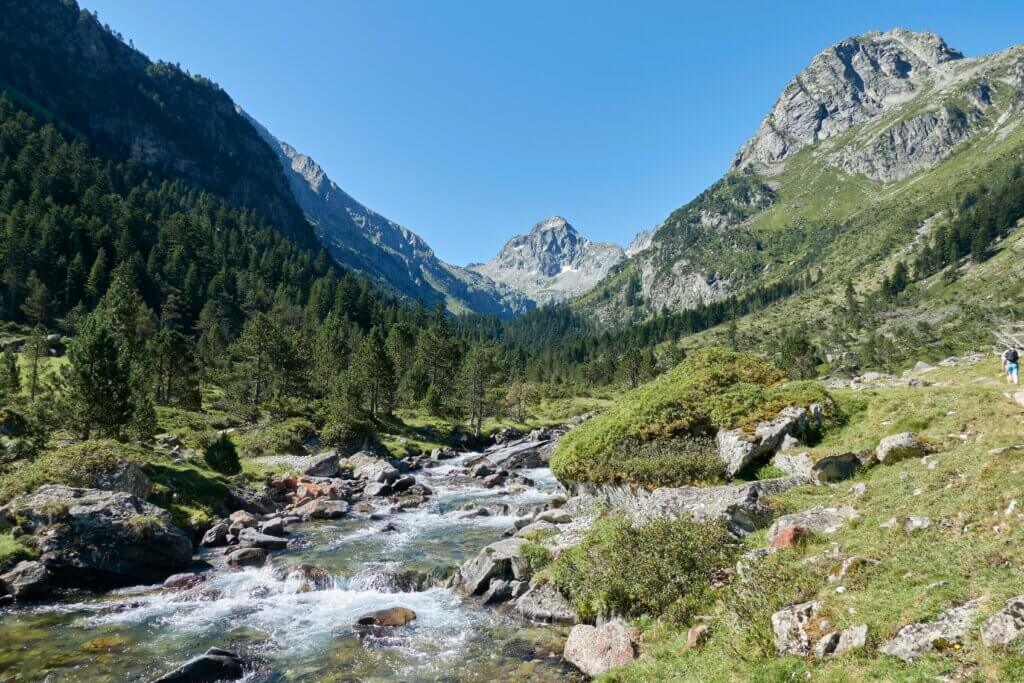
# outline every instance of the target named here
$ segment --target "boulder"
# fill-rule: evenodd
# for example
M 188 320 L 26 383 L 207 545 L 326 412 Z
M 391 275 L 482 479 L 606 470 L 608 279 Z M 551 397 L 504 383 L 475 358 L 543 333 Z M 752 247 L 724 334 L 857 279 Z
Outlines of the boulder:
M 988 647 L 1008 646 L 1019 639 L 1024 630 L 1024 595 L 1010 598 L 1004 605 L 1002 609 L 984 621 L 981 627 L 981 636 L 983 644 Z
M 252 547 L 234 549 L 227 557 L 227 563 L 229 566 L 236 567 L 262 566 L 265 562 L 267 554 L 264 549 Z
M 259 532 L 272 536 L 284 536 L 286 533 L 286 527 L 283 519 L 279 517 L 274 517 L 259 524 Z
M 400 475 L 397 462 L 387 458 L 380 458 L 367 451 L 362 451 L 348 457 L 347 462 L 355 478 L 363 479 L 369 482 L 386 483 L 394 482 Z
M 814 645 L 813 655 L 818 658 L 841 655 L 847 652 L 865 647 L 867 640 L 868 626 L 863 624 L 839 631 L 835 631 L 824 634 Z
M 806 628 L 820 608 L 820 603 L 813 601 L 792 605 L 772 614 L 771 621 L 775 639 L 777 653 L 781 655 L 805 655 L 810 652 L 811 644 L 811 638 Z
M 839 508 L 826 508 L 818 506 L 806 511 L 785 515 L 777 519 L 769 528 L 768 536 L 773 546 L 776 541 L 776 537 L 784 531 L 793 527 L 803 527 L 808 532 L 828 535 L 834 533 L 844 526 L 848 520 L 854 519 L 860 516 L 858 512 L 852 508 L 847 507 Z
M 453 458 L 457 455 L 457 451 L 451 447 L 443 446 L 445 447 L 440 447 L 433 450 L 430 455 L 430 459 L 436 462 Z
M 416 479 L 411 475 L 406 475 L 395 480 L 391 486 L 392 493 L 398 494 L 406 491 L 412 488 L 416 483 Z
M 543 440 L 535 441 L 521 441 L 493 450 L 488 450 L 487 459 L 493 466 L 505 469 L 514 469 L 543 467 L 547 465 L 550 455 L 544 447 L 548 442 Z
M 307 476 L 324 477 L 333 477 L 337 475 L 339 470 L 339 457 L 336 451 L 330 450 L 311 457 L 303 470 L 303 474 Z
M 21 561 L 14 568 L 0 576 L 0 583 L 9 595 L 19 602 L 29 600 L 42 598 L 49 594 L 51 586 L 51 576 L 45 565 L 38 561 Z
M 259 519 L 252 513 L 245 510 L 237 510 L 229 515 L 229 520 L 233 526 L 238 526 L 238 528 L 248 528 L 257 526 Z
M 191 588 L 201 583 L 207 579 L 206 575 L 190 572 L 175 574 L 166 579 L 163 584 L 164 588 L 181 589 L 186 589 Z
M 294 510 L 294 514 L 300 517 L 304 520 L 319 519 L 337 519 L 343 517 L 348 511 L 349 507 L 347 503 L 343 501 L 318 498 L 299 507 Z
M 157 679 L 152 683 L 215 683 L 219 681 L 239 680 L 244 677 L 243 662 L 239 656 L 231 652 L 217 648 L 210 648 L 206 653 L 190 660 L 177 669 L 164 675 Z
M 230 527 L 230 523 L 224 519 L 215 523 L 205 533 L 200 542 L 201 547 L 218 547 L 226 545 Z
M 879 463 L 890 464 L 907 458 L 922 457 L 932 452 L 930 447 L 913 433 L 909 432 L 904 432 L 884 437 L 876 448 L 876 457 Z
M 526 591 L 516 601 L 515 610 L 531 621 L 546 623 L 567 624 L 577 624 L 579 619 L 575 611 L 566 599 L 551 583 L 531 583 Z
M 797 407 L 788 407 L 780 412 L 778 417 L 773 420 L 759 423 L 751 435 L 741 430 L 720 430 L 716 436 L 718 454 L 724 465 L 726 477 L 731 478 L 753 464 L 780 449 L 785 436 L 804 432 L 808 424 L 808 410 Z
M 393 607 L 388 609 L 380 610 L 366 614 L 358 618 L 357 625 L 364 626 L 391 627 L 397 627 L 404 626 L 412 622 L 417 617 L 413 610 L 403 607 Z
M 545 522 L 557 525 L 566 524 L 572 521 L 572 516 L 566 511 L 559 509 L 553 509 L 540 512 L 534 517 L 534 521 Z
M 43 485 L 32 494 L 14 500 L 12 507 L 34 533 L 40 560 L 52 574 L 56 584 L 96 586 L 159 582 L 190 562 L 192 557 L 192 544 L 188 536 L 172 524 L 170 513 L 127 493 L 75 488 L 61 485 Z
M 800 453 L 791 455 L 780 453 L 774 456 L 773 463 L 788 474 L 794 476 L 804 476 L 817 483 L 827 483 L 839 481 L 849 478 L 862 468 L 873 462 L 873 455 L 870 451 L 858 452 L 852 451 L 812 458 L 806 453 Z
M 623 621 L 615 620 L 605 623 L 602 627 L 580 624 L 573 627 L 566 642 L 563 658 L 588 676 L 595 677 L 603 674 L 613 668 L 627 665 L 637 658 L 638 629 L 628 627 Z
M 518 537 L 526 538 L 534 534 L 558 530 L 560 526 L 544 521 L 536 521 L 528 524 L 516 531 L 514 535 Z
M 364 490 L 364 495 L 368 497 L 383 497 L 391 495 L 393 490 L 391 484 L 387 482 L 374 482 L 367 484 Z
M 513 538 L 496 542 L 483 548 L 476 557 L 469 560 L 460 567 L 457 579 L 465 592 L 471 595 L 483 594 L 493 579 L 507 580 L 528 578 L 529 567 L 528 563 L 521 553 L 522 547 L 528 541 L 518 538 Z
M 978 601 L 974 600 L 945 611 L 935 621 L 905 625 L 899 630 L 894 637 L 881 646 L 880 652 L 909 662 L 934 649 L 947 647 L 961 642 L 966 636 L 978 610 Z
M 261 533 L 253 528 L 244 528 L 238 536 L 238 542 L 240 547 L 261 548 L 265 550 L 281 550 L 286 548 L 288 543 L 287 540 L 279 537 Z
M 124 459 L 118 459 L 113 467 L 101 473 L 94 478 L 93 483 L 95 488 L 103 490 L 124 492 L 144 500 L 152 493 L 153 484 L 138 464 Z
M 471 468 L 468 475 L 475 478 L 483 478 L 494 474 L 495 470 L 489 465 L 485 463 L 481 463 Z
M 777 549 L 789 548 L 797 546 L 808 535 L 808 531 L 807 527 L 800 525 L 793 525 L 782 529 L 771 538 L 771 547 Z
M 492 580 L 482 598 L 483 605 L 490 605 L 505 602 L 512 598 L 512 581 L 497 579 L 499 580 Z
M 483 478 L 482 483 L 486 488 L 495 488 L 500 486 L 504 483 L 508 476 L 507 472 L 501 471 L 487 476 Z
M 687 633 L 687 648 L 692 649 L 700 647 L 710 636 L 710 627 L 706 624 L 697 624 L 689 629 Z

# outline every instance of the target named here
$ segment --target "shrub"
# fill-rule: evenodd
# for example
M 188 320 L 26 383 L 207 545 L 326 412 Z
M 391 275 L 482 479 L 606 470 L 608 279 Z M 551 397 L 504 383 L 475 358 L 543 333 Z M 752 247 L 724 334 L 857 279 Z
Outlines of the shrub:
M 527 562 L 531 575 L 537 574 L 551 562 L 552 557 L 548 548 L 538 543 L 529 542 L 520 547 L 520 553 Z
M 688 519 L 660 520 L 642 527 L 634 527 L 622 517 L 612 516 L 598 520 L 588 532 L 580 544 L 562 553 L 550 565 L 548 571 L 551 582 L 570 599 L 580 616 L 587 621 L 605 613 L 636 618 L 643 615 L 684 623 L 706 602 L 713 573 L 734 561 L 739 548 L 722 523 L 697 523 Z
M 822 386 L 814 382 L 796 382 L 784 384 L 785 374 L 757 357 L 716 348 L 705 348 L 692 353 L 685 361 L 655 380 L 626 394 L 609 409 L 571 431 L 561 439 L 551 462 L 552 471 L 562 480 L 604 483 L 632 482 L 652 487 L 682 485 L 714 479 L 704 446 L 697 446 L 701 437 L 709 438 L 719 429 L 752 429 L 760 421 L 775 417 L 782 408 L 820 403 L 827 419 L 835 415 L 834 403 Z M 697 439 L 694 444 L 683 447 L 670 441 L 664 446 L 645 451 L 637 446 L 650 442 L 657 443 L 679 437 Z
M 89 440 L 73 445 L 44 452 L 36 459 L 11 470 L 0 476 L 0 504 L 18 495 L 29 492 L 41 485 L 51 483 L 79 487 L 93 487 L 99 476 L 114 467 L 118 460 L 142 461 L 142 452 L 140 448 L 107 439 Z
M 204 459 L 207 465 L 216 472 L 226 475 L 233 475 L 241 472 L 241 466 L 235 446 L 228 434 L 223 433 L 205 449 Z

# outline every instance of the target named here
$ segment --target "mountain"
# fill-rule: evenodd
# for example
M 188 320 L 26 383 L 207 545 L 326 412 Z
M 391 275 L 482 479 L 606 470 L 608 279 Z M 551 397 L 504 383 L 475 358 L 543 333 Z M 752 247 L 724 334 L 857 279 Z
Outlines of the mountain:
M 539 304 L 557 302 L 588 291 L 616 265 L 624 260 L 627 254 L 617 245 L 605 242 L 593 242 L 579 234 L 573 226 L 560 216 L 554 216 L 536 224 L 528 234 L 516 236 L 507 242 L 494 259 L 484 264 L 470 264 L 469 269 L 523 292 Z
M 897 30 L 872 32 L 838 42 L 820 53 L 788 84 L 753 136 L 738 152 L 724 177 L 670 215 L 656 230 L 647 249 L 636 252 L 575 305 L 609 323 L 639 321 L 663 309 L 687 310 L 739 296 L 763 296 L 764 291 L 794 291 L 813 273 L 827 282 L 879 283 L 899 256 L 914 255 L 925 243 L 927 234 L 957 216 L 956 200 L 969 192 L 982 193 L 1002 183 L 1021 160 L 1024 101 L 1024 46 L 969 59 L 932 33 Z
M 507 318 L 532 309 L 534 303 L 521 293 L 470 270 L 441 261 L 425 241 L 413 232 L 362 205 L 336 185 L 313 159 L 275 137 L 253 118 L 247 118 L 274 151 L 293 195 L 320 241 L 339 264 L 368 276 L 385 288 L 413 299 L 419 299 L 429 306 L 439 302 L 455 313 L 473 312 Z

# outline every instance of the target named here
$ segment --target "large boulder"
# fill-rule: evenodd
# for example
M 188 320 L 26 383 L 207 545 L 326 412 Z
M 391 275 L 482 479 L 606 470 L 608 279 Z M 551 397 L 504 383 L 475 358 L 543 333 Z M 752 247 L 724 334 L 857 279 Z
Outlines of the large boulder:
M 231 522 L 227 520 L 220 520 L 212 525 L 205 533 L 200 542 L 201 547 L 218 547 L 227 545 Z
M 484 593 L 492 579 L 506 580 L 515 579 L 522 580 L 528 578 L 529 568 L 528 562 L 522 555 L 522 546 L 528 542 L 520 538 L 513 538 L 496 542 L 483 548 L 476 557 L 469 560 L 460 567 L 458 574 L 458 581 L 467 594 L 475 595 Z
M 303 474 L 307 476 L 320 477 L 333 477 L 338 474 L 339 466 L 339 456 L 336 451 L 330 450 L 311 457 L 303 470 Z
M 890 464 L 907 458 L 920 457 L 929 454 L 932 450 L 929 445 L 910 432 L 904 432 L 884 437 L 876 448 L 876 457 L 879 463 Z
M 288 542 L 286 539 L 262 533 L 253 528 L 246 528 L 240 531 L 238 538 L 239 546 L 244 547 L 261 548 L 265 550 L 277 550 L 286 549 Z
M 774 544 L 777 536 L 786 530 L 795 527 L 801 527 L 811 532 L 828 535 L 834 533 L 840 529 L 850 520 L 859 517 L 859 513 L 855 509 L 847 507 L 837 508 L 826 508 L 818 506 L 805 511 L 791 514 L 780 517 L 770 526 L 768 533 L 770 542 Z
M 637 643 L 639 635 L 637 629 L 629 627 L 623 621 L 615 620 L 606 623 L 600 627 L 582 624 L 573 627 L 566 642 L 563 657 L 586 675 L 595 677 L 605 673 L 611 669 L 629 664 L 637 658 Z
M 806 602 L 789 606 L 772 614 L 771 622 L 775 638 L 776 650 L 780 655 L 805 655 L 809 653 L 811 648 L 811 636 L 807 629 L 811 621 L 816 616 L 821 604 L 817 602 Z
M 50 592 L 51 584 L 51 575 L 43 563 L 36 561 L 21 561 L 14 568 L 0 576 L 0 585 L 17 601 L 22 601 L 36 599 L 44 597 Z
M 787 407 L 780 412 L 776 419 L 759 423 L 752 434 L 739 430 L 720 430 L 716 436 L 718 454 L 723 463 L 726 477 L 732 478 L 758 461 L 766 459 L 780 449 L 786 436 L 803 434 L 809 425 L 808 410 L 798 407 Z
M 530 441 L 526 440 L 512 443 L 496 449 L 488 451 L 487 458 L 493 466 L 505 469 L 533 468 L 546 466 L 551 454 L 548 454 L 546 459 L 544 448 L 548 441 Z
M 260 548 L 250 547 L 236 549 L 229 553 L 226 559 L 228 565 L 235 568 L 250 567 L 261 567 L 265 563 L 267 556 L 266 550 Z
M 854 475 L 857 471 L 873 462 L 873 453 L 869 451 L 856 452 L 852 451 L 813 457 L 806 453 L 789 454 L 785 453 L 779 453 L 774 456 L 773 463 L 788 474 L 792 476 L 804 476 L 817 483 L 828 483 L 844 480 Z
M 348 457 L 347 462 L 352 471 L 353 477 L 366 480 L 367 482 L 390 483 L 399 478 L 400 474 L 399 467 L 400 463 L 389 458 L 381 458 L 367 451 L 361 451 Z
M 578 616 L 573 608 L 553 584 L 545 583 L 531 583 L 527 591 L 516 600 L 515 610 L 531 621 L 546 623 L 567 624 L 576 624 L 579 620 Z
M 93 482 L 95 488 L 103 490 L 124 492 L 144 500 L 149 496 L 153 488 L 153 484 L 138 464 L 124 459 L 118 459 L 113 467 L 96 476 Z
M 901 628 L 893 638 L 888 641 L 880 648 L 880 652 L 909 662 L 934 649 L 959 644 L 967 635 L 978 609 L 978 601 L 974 600 L 945 611 L 938 618 L 931 622 L 910 624 Z
M 790 477 L 715 487 L 698 487 L 688 486 L 673 488 L 664 487 L 649 491 L 643 488 L 630 486 L 606 486 L 576 485 L 580 510 L 596 501 L 622 512 L 636 527 L 658 520 L 686 516 L 700 522 L 723 520 L 734 535 L 743 536 L 769 525 L 775 511 L 769 503 L 770 498 L 794 487 L 810 484 L 810 480 L 804 477 Z
M 293 514 L 307 521 L 313 519 L 337 519 L 343 517 L 349 511 L 349 505 L 345 501 L 322 498 L 318 498 L 294 509 Z
M 164 675 L 157 679 L 152 683 L 215 683 L 219 681 L 237 680 L 243 678 L 245 674 L 241 657 L 231 652 L 217 648 L 210 648 L 206 653 L 190 660 L 177 669 Z
M 981 634 L 982 642 L 988 647 L 1007 646 L 1019 639 L 1024 631 L 1024 595 L 1010 598 L 1004 605 L 1002 609 L 984 621 L 981 627 Z
M 41 560 L 58 584 L 95 586 L 159 582 L 191 561 L 193 547 L 188 536 L 172 524 L 169 513 L 128 493 L 74 488 L 61 485 L 44 485 L 33 493 L 15 500 L 11 506 L 25 521 L 25 526 L 34 533 Z

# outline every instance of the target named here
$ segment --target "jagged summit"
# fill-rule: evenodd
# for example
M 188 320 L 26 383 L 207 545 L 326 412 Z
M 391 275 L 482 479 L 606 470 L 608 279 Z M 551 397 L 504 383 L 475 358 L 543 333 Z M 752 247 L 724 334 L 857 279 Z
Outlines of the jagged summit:
M 558 301 L 589 290 L 616 264 L 625 259 L 625 251 L 617 245 L 609 243 L 595 243 L 583 236 L 562 216 L 555 215 L 535 224 L 527 234 L 517 236 L 508 241 L 493 260 L 484 264 L 473 264 L 468 268 L 521 291 L 540 304 Z
M 916 32 L 898 28 L 883 32 L 870 32 L 835 43 L 818 54 L 804 70 L 791 80 L 755 134 L 737 154 L 733 163 L 734 167 L 770 168 L 806 146 L 842 133 L 854 125 L 867 121 L 912 98 L 930 75 L 946 63 L 963 59 L 962 53 L 948 46 L 942 38 L 930 32 Z

